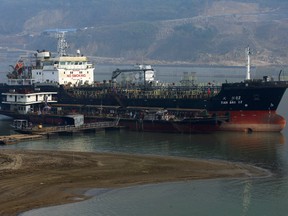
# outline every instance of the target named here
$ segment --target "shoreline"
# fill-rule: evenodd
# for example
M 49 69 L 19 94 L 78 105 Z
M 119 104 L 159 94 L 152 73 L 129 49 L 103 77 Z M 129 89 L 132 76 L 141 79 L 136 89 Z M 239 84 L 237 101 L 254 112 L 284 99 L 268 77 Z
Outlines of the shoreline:
M 110 189 L 145 184 L 194 180 L 222 178 L 240 178 L 263 177 L 270 175 L 268 171 L 249 165 L 222 161 L 210 160 L 203 160 L 165 156 L 135 155 L 120 153 L 96 153 L 57 151 L 20 150 L 10 150 L 4 149 L 0 151 L 0 215 L 16 215 L 32 209 L 82 201 L 91 198 L 82 192 L 95 188 L 105 188 Z

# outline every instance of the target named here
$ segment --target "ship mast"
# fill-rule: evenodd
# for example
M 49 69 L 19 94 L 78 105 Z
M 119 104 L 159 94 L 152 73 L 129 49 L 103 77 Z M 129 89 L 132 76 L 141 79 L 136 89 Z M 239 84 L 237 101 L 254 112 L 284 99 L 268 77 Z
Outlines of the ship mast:
M 250 55 L 251 53 L 249 45 L 247 49 L 246 48 L 247 56 L 247 69 L 246 76 L 246 80 L 250 80 L 250 70 L 251 64 Z
M 57 32 L 57 37 L 58 41 L 57 50 L 59 56 L 64 56 L 68 55 L 66 53 L 66 48 L 68 48 L 68 45 L 65 39 L 65 32 L 63 31 L 59 31 L 61 32 Z

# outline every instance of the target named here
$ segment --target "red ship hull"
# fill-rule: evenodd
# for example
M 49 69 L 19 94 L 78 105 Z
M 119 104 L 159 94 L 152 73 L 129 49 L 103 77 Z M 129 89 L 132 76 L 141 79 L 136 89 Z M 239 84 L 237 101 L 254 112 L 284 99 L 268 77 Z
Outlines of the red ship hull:
M 231 131 L 262 132 L 279 132 L 284 128 L 286 124 L 286 120 L 281 116 L 279 115 L 274 111 L 233 111 L 231 112 L 230 113 L 230 118 L 229 122 L 223 122 L 219 128 L 217 129 L 224 131 Z

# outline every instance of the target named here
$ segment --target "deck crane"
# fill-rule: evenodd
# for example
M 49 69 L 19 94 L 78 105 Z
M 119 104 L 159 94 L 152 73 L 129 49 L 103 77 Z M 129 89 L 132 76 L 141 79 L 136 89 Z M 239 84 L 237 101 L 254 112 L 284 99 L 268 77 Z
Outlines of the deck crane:
M 146 72 L 149 71 L 153 71 L 154 73 L 154 69 L 150 67 L 141 67 L 138 69 L 139 68 L 133 69 L 121 69 L 117 68 L 116 70 L 112 72 L 112 79 L 111 77 L 112 82 L 115 82 L 117 77 L 122 73 L 131 72 L 129 73 L 134 72 L 143 72 L 144 77 L 143 81 L 144 79 L 144 86 L 146 86 Z

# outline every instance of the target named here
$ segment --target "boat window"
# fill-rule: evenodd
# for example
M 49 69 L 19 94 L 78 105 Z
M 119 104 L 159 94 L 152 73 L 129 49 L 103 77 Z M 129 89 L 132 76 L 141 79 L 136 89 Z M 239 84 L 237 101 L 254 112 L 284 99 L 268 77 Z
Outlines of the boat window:
M 67 63 L 65 62 L 60 62 L 60 65 L 65 65 Z
M 50 66 L 54 64 L 54 62 L 50 61 L 44 61 L 43 64 L 45 66 Z
M 75 62 L 75 65 L 78 65 L 79 63 L 80 62 Z
M 83 62 L 79 62 L 79 65 L 82 65 Z

